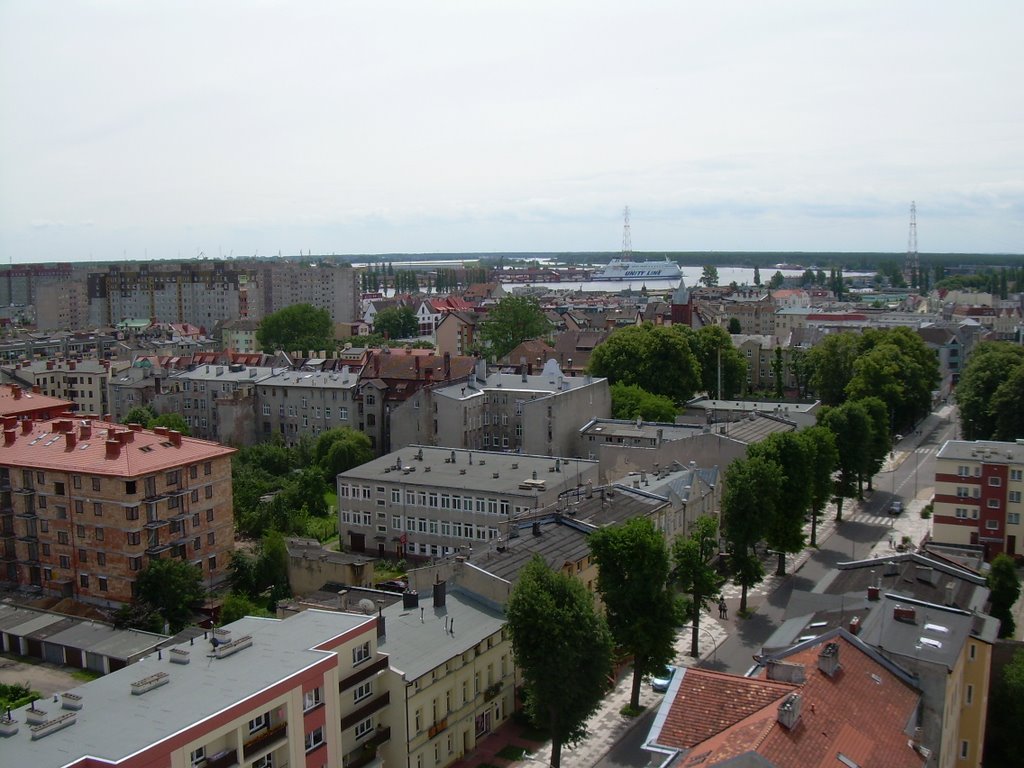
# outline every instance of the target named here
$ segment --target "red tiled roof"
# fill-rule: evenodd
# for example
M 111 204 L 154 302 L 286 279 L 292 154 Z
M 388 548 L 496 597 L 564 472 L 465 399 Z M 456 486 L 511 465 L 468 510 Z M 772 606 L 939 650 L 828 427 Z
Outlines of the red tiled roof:
M 29 422 L 16 423 L 9 419 L 0 442 L 0 465 L 86 474 L 137 477 L 235 453 L 235 449 L 212 442 L 182 436 L 179 443 L 175 435 L 147 430 L 130 430 L 125 426 L 94 420 L 87 422 L 89 427 L 83 431 L 83 420 L 64 417 L 33 424 Z M 108 450 L 107 441 L 117 442 L 117 451 Z M 28 432 L 23 431 L 24 424 L 31 427 Z M 74 437 L 69 442 L 69 433 Z
M 15 387 L 10 385 L 2 385 L 0 389 L 0 415 L 12 415 L 17 416 L 36 413 L 45 410 L 50 410 L 54 416 L 63 411 L 70 410 L 75 404 L 71 401 L 36 393 L 20 388 L 18 396 L 15 396 Z
M 756 753 L 774 766 L 812 767 L 836 766 L 836 756 L 841 753 L 856 764 L 896 768 L 921 768 L 924 758 L 910 747 L 908 732 L 919 702 L 919 693 L 848 639 L 839 634 L 829 639 L 839 646 L 840 670 L 831 678 L 816 666 L 825 640 L 784 657 L 787 663 L 804 664 L 806 679 L 802 685 L 747 678 L 695 669 L 686 670 L 656 742 L 684 751 L 679 766 L 715 766 L 743 754 Z M 778 703 L 791 692 L 799 692 L 803 701 L 800 719 L 791 731 L 777 721 Z

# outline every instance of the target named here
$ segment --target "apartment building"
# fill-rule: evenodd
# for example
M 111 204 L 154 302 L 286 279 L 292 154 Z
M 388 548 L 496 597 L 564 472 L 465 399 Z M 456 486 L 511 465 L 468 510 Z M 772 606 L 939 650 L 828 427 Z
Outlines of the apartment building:
M 54 263 L 50 264 L 27 264 L 4 266 L 0 267 L 0 306 L 25 306 L 39 303 L 38 291 L 40 287 L 69 281 L 75 276 L 75 267 L 70 263 Z
M 390 736 L 387 726 L 381 727 L 381 712 L 387 710 L 388 694 L 377 682 L 388 662 L 376 653 L 376 617 L 308 610 L 286 620 L 244 618 L 206 637 L 167 648 L 119 671 L 65 692 L 60 701 L 35 703 L 12 712 L 2 750 L 5 763 L 50 768 L 114 764 L 130 768 L 156 765 L 213 768 L 241 765 L 257 768 L 280 768 L 284 766 L 367 765 Z
M 87 280 L 90 326 L 112 326 L 124 318 L 148 318 L 165 322 L 188 322 L 210 329 L 219 321 L 243 317 L 240 308 L 244 303 L 249 314 L 258 309 L 259 292 L 251 290 L 253 277 L 242 263 L 202 260 L 111 264 L 105 271 L 89 273 Z
M 1002 552 L 1014 557 L 1022 555 L 1024 528 L 1021 524 L 1021 514 L 1024 510 L 1024 439 L 1014 442 L 982 441 L 947 441 L 936 455 L 933 538 L 936 542 L 955 544 L 975 544 L 983 547 L 986 562 Z
M 61 330 L 70 331 L 89 328 L 89 300 L 85 282 L 81 280 L 68 280 L 56 282 L 45 282 L 35 287 L 35 327 L 42 331 L 54 331 Z
M 360 429 L 361 412 L 359 398 L 359 376 L 345 367 L 340 371 L 281 370 L 259 378 L 255 391 L 259 440 L 268 440 L 274 435 L 280 435 L 287 444 L 292 444 L 305 435 L 317 435 L 329 429 L 341 427 Z
M 19 419 L 47 420 L 69 412 L 73 409 L 74 403 L 68 400 L 44 395 L 37 389 L 29 390 L 23 390 L 19 385 L 0 385 L 0 416 L 12 416 Z
M 554 503 L 559 494 L 597 480 L 597 462 L 585 460 L 422 446 L 409 446 L 337 475 L 340 537 L 350 551 L 420 558 L 438 557 L 469 550 L 508 535 L 507 525 L 513 519 Z
M 218 584 L 225 576 L 234 538 L 230 462 L 231 448 L 185 437 L 166 429 L 127 428 L 105 422 L 64 417 L 38 422 L 6 415 L 3 421 L 3 443 L 0 447 L 0 552 L 4 566 L 0 575 L 9 582 L 41 589 L 44 593 L 91 602 L 129 602 L 135 595 L 136 576 L 152 558 L 179 557 L 196 565 L 210 584 Z
M 105 359 L 49 359 L 20 362 L 12 365 L 0 367 L 0 373 L 5 381 L 19 385 L 28 390 L 38 389 L 42 395 L 74 401 L 76 410 L 82 413 L 100 415 L 109 413 L 108 384 L 112 376 L 130 365 L 129 361 L 113 361 Z
M 192 369 L 172 373 L 162 380 L 161 390 L 153 395 L 152 404 L 157 413 L 179 413 L 184 419 L 194 437 L 237 445 L 248 445 L 255 442 L 257 433 L 254 418 L 256 389 L 260 382 L 274 373 L 274 368 L 231 363 L 198 365 Z
M 242 319 L 226 321 L 221 327 L 222 341 L 223 348 L 229 352 L 252 353 L 260 351 L 256 338 L 256 334 L 259 328 L 259 324 L 256 320 Z
M 610 418 L 611 398 L 607 378 L 565 377 L 556 361 L 549 359 L 540 375 L 497 373 L 487 374 L 485 361 L 479 361 L 476 370 L 463 382 L 422 389 L 407 401 L 393 409 L 391 416 L 391 447 L 395 448 L 415 443 L 478 450 L 496 450 L 555 456 L 579 456 L 579 429 L 593 418 Z
M 296 304 L 308 304 L 328 311 L 333 323 L 348 323 L 360 318 L 359 283 L 356 270 L 349 265 L 321 263 L 312 264 L 287 261 L 254 262 L 258 282 L 262 287 L 262 310 L 265 315 Z M 250 318 L 261 319 L 264 314 L 256 314 L 250 311 Z

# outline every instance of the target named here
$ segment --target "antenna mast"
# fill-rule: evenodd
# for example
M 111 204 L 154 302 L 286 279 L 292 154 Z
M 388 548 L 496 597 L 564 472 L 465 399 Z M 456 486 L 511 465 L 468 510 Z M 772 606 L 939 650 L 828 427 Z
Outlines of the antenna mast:
M 917 243 L 916 202 L 912 201 L 910 209 L 910 218 L 908 238 L 908 246 L 904 269 L 906 278 L 908 283 L 912 288 L 915 284 L 920 285 L 920 266 Z
M 624 210 L 624 222 L 622 248 L 622 261 L 630 261 L 632 257 L 630 222 L 630 210 L 627 205 Z

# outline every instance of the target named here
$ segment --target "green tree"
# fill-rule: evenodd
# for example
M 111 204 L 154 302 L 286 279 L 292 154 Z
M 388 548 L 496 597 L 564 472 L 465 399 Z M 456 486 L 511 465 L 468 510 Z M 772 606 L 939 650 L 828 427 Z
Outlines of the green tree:
M 785 575 L 785 554 L 798 552 L 804 547 L 805 539 L 802 529 L 804 514 L 809 511 L 811 500 L 811 479 L 813 455 L 807 443 L 796 433 L 774 433 L 764 440 L 749 447 L 748 457 L 759 456 L 781 468 L 783 478 L 777 502 L 771 515 L 766 517 L 764 537 L 768 546 L 776 552 L 778 560 L 776 575 Z
M 629 326 L 615 330 L 605 342 L 596 347 L 591 357 L 589 369 L 594 376 L 608 377 L 610 384 L 620 383 L 638 386 L 651 393 L 668 397 L 677 403 L 686 401 L 696 392 L 700 381 L 700 367 L 690 347 L 689 336 L 694 332 L 680 326 L 656 327 L 649 323 L 638 326 Z
M 338 474 L 370 461 L 375 456 L 368 437 L 363 433 L 348 427 L 340 427 L 321 433 L 314 447 L 314 458 L 323 473 L 324 480 L 333 487 Z
M 586 720 L 598 707 L 606 686 L 611 667 L 612 638 L 605 621 L 596 611 L 592 597 L 578 580 L 552 570 L 536 555 L 523 569 L 506 605 L 506 614 L 516 662 L 523 674 L 526 713 L 536 725 L 547 728 L 552 740 L 551 767 L 559 768 L 563 744 L 574 744 L 586 735 Z M 567 684 L 567 670 L 571 670 L 571 684 Z
M 762 285 L 762 281 L 759 266 L 754 266 L 753 281 L 754 285 L 759 287 Z
M 837 504 L 836 522 L 842 522 L 842 503 L 844 498 L 851 498 L 860 494 L 859 482 L 869 458 L 871 422 L 866 410 L 857 403 L 847 403 L 836 408 L 825 407 L 819 413 L 817 423 L 833 432 L 838 453 L 838 474 L 835 484 L 835 493 Z
M 710 265 L 704 265 L 701 278 L 699 279 L 699 283 L 707 287 L 713 287 L 718 285 L 719 277 L 717 267 Z
M 991 615 L 1000 621 L 999 638 L 1012 638 L 1015 632 L 1015 622 L 1012 609 L 1020 594 L 1021 589 L 1019 576 L 1013 559 L 1004 552 L 992 559 L 990 571 L 987 576 L 987 583 L 990 590 Z
M 122 420 L 122 424 L 139 424 L 144 427 L 148 427 L 149 423 L 158 416 L 150 406 L 136 406 L 128 411 Z
M 873 396 L 881 398 L 886 404 L 894 426 L 908 428 L 930 411 L 932 393 L 939 380 L 937 358 L 917 334 L 906 328 L 864 330 L 858 340 L 860 354 L 853 366 L 853 374 L 845 389 L 846 399 L 855 400 Z
M 769 289 L 776 290 L 782 288 L 784 284 L 785 279 L 781 271 L 776 271 L 771 278 L 769 282 Z
M 788 371 L 793 378 L 796 388 L 798 398 L 802 398 L 806 395 L 807 383 L 812 372 L 807 351 L 798 347 L 791 347 L 790 352 L 788 366 Z
M 1008 342 L 982 342 L 975 349 L 966 363 L 956 390 L 956 398 L 959 408 L 963 437 L 968 440 L 990 439 L 996 434 L 998 421 L 1009 416 L 1005 411 L 995 411 L 992 407 L 997 391 L 1003 383 L 1012 380 L 1017 372 L 1024 364 L 1024 348 Z M 1012 391 L 1012 384 L 1011 389 L 1005 390 L 1000 400 L 1001 406 Z
M 503 358 L 517 346 L 524 341 L 546 336 L 551 331 L 551 325 L 535 298 L 526 296 L 505 296 L 490 310 L 479 326 L 480 337 L 488 346 L 489 359 L 495 360 Z
M 1024 721 L 1024 648 L 1017 648 L 1010 662 L 1004 666 L 998 676 L 994 675 L 990 689 L 990 696 L 984 746 L 984 766 L 1012 766 L 1019 763 L 1020 755 L 1019 733 L 1021 725 Z
M 632 519 L 624 524 L 602 528 L 589 535 L 589 544 L 593 558 L 598 568 L 598 588 L 604 604 L 609 628 L 618 646 L 632 655 L 634 668 L 630 704 L 633 709 L 638 709 L 642 677 L 661 668 L 672 659 L 674 637 L 678 614 L 675 598 L 668 584 L 670 569 L 669 553 L 663 536 L 647 517 Z
M 640 418 L 645 421 L 666 422 L 674 422 L 677 410 L 672 400 L 668 397 L 652 394 L 635 385 L 617 383 L 612 385 L 610 389 L 612 400 L 612 417 L 618 419 L 633 419 Z
M 699 654 L 698 639 L 702 611 L 710 609 L 710 602 L 717 589 L 719 575 L 710 562 L 717 550 L 717 524 L 713 517 L 703 516 L 696 520 L 689 536 L 677 536 L 673 543 L 672 552 L 673 565 L 672 580 L 683 592 L 690 594 L 691 644 L 690 655 L 696 658 Z
M 383 335 L 389 339 L 402 339 L 417 336 L 419 332 L 419 326 L 416 314 L 410 306 L 387 307 L 379 312 L 374 319 L 374 331 Z
M 190 429 L 184 418 L 179 413 L 165 413 L 157 416 L 150 421 L 146 428 L 151 429 L 155 427 L 160 426 L 177 431 L 186 437 L 191 435 Z
M 290 351 L 302 351 L 325 350 L 334 348 L 332 321 L 329 312 L 325 309 L 316 308 L 308 304 L 295 304 L 281 309 L 264 317 L 256 334 L 257 341 L 264 352 L 272 353 L 278 350 Z
M 177 632 L 189 624 L 195 607 L 204 597 L 201 572 L 193 565 L 183 560 L 166 558 L 153 560 L 140 572 L 136 581 L 140 600 L 154 608 L 168 624 L 172 633 Z
M 734 346 L 729 332 L 717 325 L 707 325 L 689 335 L 690 345 L 698 363 L 701 374 L 701 388 L 712 397 L 717 398 L 720 392 L 723 399 L 731 399 L 741 391 L 746 377 L 747 365 L 742 353 Z M 719 374 L 721 378 L 721 390 L 719 386 Z
M 735 317 L 731 317 L 728 322 L 727 329 L 728 333 L 732 335 L 742 334 L 742 327 L 739 319 Z
M 219 620 L 221 625 L 229 624 L 247 616 L 254 616 L 269 617 L 273 615 L 268 611 L 261 607 L 244 595 L 236 594 L 230 594 L 224 600 L 220 609 Z
M 722 525 L 736 582 L 741 586 L 740 613 L 746 613 L 748 588 L 759 582 L 764 576 L 763 566 L 754 551 L 755 545 L 764 538 L 766 531 L 766 522 L 774 516 L 781 497 L 784 476 L 781 467 L 775 462 L 755 456 L 745 459 L 734 460 L 726 470 L 722 503 Z
M 873 477 L 880 471 L 891 448 L 890 416 L 886 405 L 879 397 L 867 397 L 855 401 L 864 408 L 869 418 L 871 426 L 868 444 L 864 473 L 866 477 L 869 490 L 873 488 Z
M 785 367 L 783 359 L 783 354 L 781 346 L 776 346 L 774 350 L 774 354 L 772 362 L 772 371 L 774 382 L 774 394 L 779 399 L 784 398 L 785 372 Z
M 835 437 L 830 430 L 822 426 L 815 426 L 797 433 L 807 445 L 808 452 L 811 457 L 811 470 L 809 479 L 811 522 L 810 546 L 817 547 L 816 535 L 818 518 L 831 497 L 833 490 L 833 481 L 832 477 L 839 460 Z
M 807 353 L 808 362 L 811 372 L 808 384 L 825 405 L 840 405 L 846 400 L 846 388 L 854 374 L 854 364 L 860 352 L 858 340 L 855 334 L 846 332 L 827 335 Z
M 996 440 L 1011 442 L 1024 436 L 1024 365 L 1019 365 L 1012 372 L 1006 380 L 998 386 L 992 398 L 989 408 L 991 414 L 996 415 L 994 436 Z

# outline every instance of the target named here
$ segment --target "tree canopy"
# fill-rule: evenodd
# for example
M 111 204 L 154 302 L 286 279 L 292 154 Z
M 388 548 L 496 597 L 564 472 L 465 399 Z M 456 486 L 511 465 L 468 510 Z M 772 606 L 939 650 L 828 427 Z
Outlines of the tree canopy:
M 618 419 L 635 419 L 639 417 L 645 421 L 666 422 L 673 422 L 677 413 L 677 409 L 672 400 L 667 397 L 650 393 L 636 385 L 627 385 L 620 382 L 612 385 L 610 389 L 612 401 L 612 417 Z
M 495 306 L 491 308 L 479 326 L 480 338 L 488 345 L 487 354 L 493 360 L 503 358 L 523 341 L 546 336 L 551 331 L 551 325 L 534 297 L 512 295 L 502 298 Z
M 704 265 L 702 271 L 702 275 L 698 282 L 707 287 L 713 287 L 718 285 L 719 280 L 719 276 L 717 267 L 712 265 Z
M 668 397 L 674 402 L 679 403 L 689 399 L 700 385 L 700 366 L 689 344 L 690 330 L 680 326 L 666 327 L 645 323 L 640 326 L 629 326 L 615 330 L 606 341 L 594 348 L 588 370 L 595 376 L 607 377 L 612 385 L 619 383 L 638 386 L 648 392 Z
M 408 306 L 388 307 L 378 312 L 374 319 L 374 331 L 390 339 L 403 339 L 417 336 L 419 332 L 419 324 L 414 310 Z
M 784 478 L 782 469 L 777 463 L 756 455 L 743 459 L 736 459 L 727 468 L 724 480 L 725 488 L 722 501 L 722 522 L 723 532 L 729 547 L 729 555 L 737 583 L 741 586 L 741 611 L 746 611 L 748 588 L 758 583 L 764 576 L 763 565 L 754 551 L 755 544 L 765 536 L 766 522 L 774 517 L 781 498 Z
M 706 391 L 710 397 L 718 398 L 719 388 L 719 373 L 721 373 L 721 393 L 723 398 L 730 399 L 736 396 L 742 389 L 747 375 L 747 365 L 742 353 L 734 345 L 728 331 L 717 325 L 706 325 L 689 336 L 690 345 L 700 368 L 700 389 Z
M 987 578 L 992 608 L 991 615 L 1001 621 L 999 634 L 1000 638 L 1013 637 L 1015 630 L 1015 621 L 1012 609 L 1021 591 L 1020 581 L 1014 561 L 1010 556 L 1002 553 L 993 558 Z
M 699 654 L 699 630 L 702 611 L 710 609 L 710 601 L 716 590 L 718 583 L 718 573 L 710 562 L 717 549 L 717 524 L 713 517 L 704 516 L 696 520 L 689 536 L 677 536 L 672 545 L 672 559 L 673 563 L 672 580 L 683 592 L 690 594 L 691 644 L 690 655 L 696 658 Z
M 200 570 L 190 563 L 181 559 L 164 558 L 152 560 L 139 574 L 136 582 L 140 601 L 153 607 L 168 624 L 171 632 L 177 632 L 189 624 L 195 607 L 203 598 L 205 594 Z
M 670 560 L 665 538 L 647 517 L 632 518 L 626 524 L 604 527 L 589 535 L 589 545 L 598 570 L 598 588 L 604 604 L 609 628 L 618 646 L 632 654 L 634 668 L 630 704 L 634 709 L 638 708 L 641 683 L 644 676 L 660 669 L 672 659 L 674 635 L 678 617 L 675 598 L 668 584 Z
M 1010 440 L 1024 435 L 1024 347 L 1008 342 L 982 342 L 975 348 L 963 369 L 956 391 L 963 436 L 967 440 L 988 439 Z
M 1024 648 L 1017 648 L 1010 662 L 1004 666 L 997 676 L 994 672 L 991 685 L 985 738 L 984 757 L 986 766 L 1011 766 L 1019 762 L 1020 756 L 1019 731 L 1024 719 Z
M 272 353 L 280 349 L 287 352 L 298 351 L 326 350 L 334 348 L 332 321 L 329 313 L 326 309 L 316 308 L 308 304 L 296 304 L 281 309 L 264 317 L 256 334 L 257 341 L 264 352 Z
M 859 484 L 863 476 L 864 469 L 868 464 L 870 455 L 872 422 L 865 408 L 858 403 L 846 403 L 841 406 L 833 408 L 822 408 L 818 415 L 818 424 L 830 430 L 834 434 L 838 457 L 837 469 L 838 474 L 835 484 L 835 494 L 837 501 L 836 521 L 842 521 L 842 500 L 861 494 Z
M 551 767 L 559 768 L 562 744 L 573 744 L 586 736 L 585 721 L 597 708 L 603 695 L 611 668 L 612 638 L 605 621 L 595 609 L 593 598 L 578 580 L 550 569 L 539 556 L 535 556 L 521 572 L 505 609 L 516 663 L 522 670 L 525 695 L 525 711 L 535 724 L 546 728 L 552 739 Z
M 778 501 L 771 513 L 765 516 L 764 527 L 764 537 L 769 547 L 777 552 L 778 560 L 777 575 L 785 575 L 785 554 L 799 552 L 804 546 L 803 517 L 811 505 L 811 478 L 813 454 L 809 445 L 796 433 L 774 433 L 764 440 L 749 447 L 748 457 L 760 457 L 777 465 L 782 471 L 782 482 L 779 490 Z

